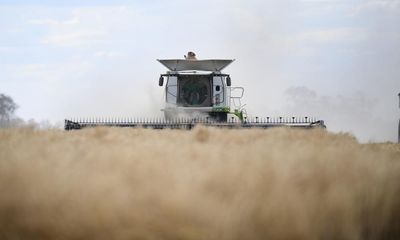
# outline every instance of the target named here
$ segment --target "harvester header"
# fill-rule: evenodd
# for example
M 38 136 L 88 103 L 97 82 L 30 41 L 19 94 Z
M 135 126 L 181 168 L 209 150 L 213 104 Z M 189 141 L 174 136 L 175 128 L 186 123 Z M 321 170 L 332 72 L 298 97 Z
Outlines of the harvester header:
M 269 118 L 249 117 L 241 101 L 244 93 L 244 87 L 233 87 L 230 74 L 221 72 L 235 60 L 233 59 L 216 59 L 198 60 L 195 53 L 189 52 L 184 59 L 159 59 L 157 60 L 169 70 L 165 73 L 160 74 L 159 82 L 159 86 L 164 87 L 165 97 L 165 105 L 163 109 L 164 119 L 131 119 L 131 118 L 107 120 L 97 118 L 88 120 L 77 120 L 65 119 L 65 130 L 79 129 L 87 127 L 105 126 L 120 127 L 140 127 L 158 129 L 170 128 L 175 129 L 190 129 L 199 124 L 209 126 L 229 128 L 258 128 L 281 127 L 311 128 L 320 127 L 325 128 L 324 122 L 315 118 L 305 117 L 298 118 L 292 117 L 285 117 Z

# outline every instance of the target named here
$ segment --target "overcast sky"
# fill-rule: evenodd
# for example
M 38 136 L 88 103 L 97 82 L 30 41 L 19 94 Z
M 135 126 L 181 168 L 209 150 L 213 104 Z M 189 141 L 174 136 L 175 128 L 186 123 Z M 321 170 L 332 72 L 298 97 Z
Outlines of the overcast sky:
M 57 1 L 43 0 L 0 0 L 0 92 L 10 95 L 21 106 L 16 114 L 25 119 L 61 121 L 66 117 L 99 116 L 161 116 L 160 110 L 163 106 L 163 89 L 158 86 L 158 76 L 166 70 L 155 59 L 160 58 L 182 58 L 187 51 L 194 51 L 199 58 L 235 58 L 235 62 L 224 71 L 231 74 L 233 85 L 246 87 L 244 102 L 250 116 L 315 116 L 325 120 L 329 130 L 336 132 L 351 132 L 362 141 L 396 141 L 399 112 L 397 94 L 400 90 L 400 0 L 278 0 L 274 1 L 258 0 L 204 0 L 200 1 L 174 0 L 135 1 L 111 0 L 92 1 L 64 0 Z

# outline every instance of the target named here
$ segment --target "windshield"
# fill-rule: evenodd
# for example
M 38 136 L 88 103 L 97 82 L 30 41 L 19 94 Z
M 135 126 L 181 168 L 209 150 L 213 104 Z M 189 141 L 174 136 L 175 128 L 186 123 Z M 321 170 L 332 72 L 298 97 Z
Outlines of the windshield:
M 210 75 L 179 75 L 178 79 L 179 83 L 179 95 L 178 104 L 182 106 L 189 107 L 202 107 L 211 106 L 211 79 Z

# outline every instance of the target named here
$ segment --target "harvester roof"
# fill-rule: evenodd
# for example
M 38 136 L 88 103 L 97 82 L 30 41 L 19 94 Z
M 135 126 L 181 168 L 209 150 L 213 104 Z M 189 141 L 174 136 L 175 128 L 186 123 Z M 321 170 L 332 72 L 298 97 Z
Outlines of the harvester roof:
M 235 60 L 233 59 L 217 59 L 197 60 L 175 59 L 157 59 L 158 61 L 171 71 L 186 71 L 190 70 L 203 71 L 208 71 L 219 72 L 225 68 Z

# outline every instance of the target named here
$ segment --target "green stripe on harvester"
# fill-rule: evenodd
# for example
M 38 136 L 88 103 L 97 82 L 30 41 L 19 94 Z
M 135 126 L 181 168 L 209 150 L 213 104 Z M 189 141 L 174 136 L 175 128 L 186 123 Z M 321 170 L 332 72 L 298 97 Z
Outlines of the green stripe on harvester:
M 212 110 L 212 112 L 223 112 L 228 113 L 230 112 L 230 108 L 228 107 L 213 107 Z

